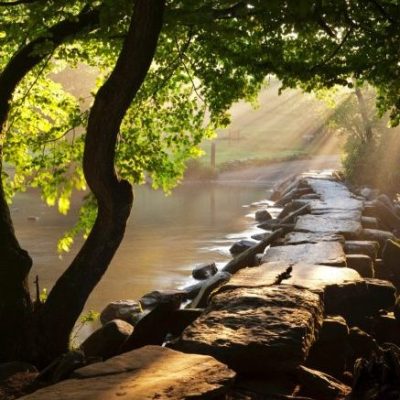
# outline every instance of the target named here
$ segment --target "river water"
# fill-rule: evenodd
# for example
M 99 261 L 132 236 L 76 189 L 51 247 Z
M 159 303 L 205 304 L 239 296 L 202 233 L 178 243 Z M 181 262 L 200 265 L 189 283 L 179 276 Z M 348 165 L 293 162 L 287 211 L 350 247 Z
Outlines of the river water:
M 268 185 L 254 182 L 227 182 L 223 184 L 204 184 L 199 183 L 185 184 L 177 188 L 172 195 L 166 197 L 161 191 L 155 191 L 146 186 L 136 187 L 134 209 L 128 224 L 124 240 L 106 274 L 87 302 L 87 309 L 101 311 L 109 301 L 121 299 L 136 299 L 151 290 L 179 288 L 191 282 L 191 271 L 195 265 L 203 262 L 214 261 L 222 265 L 230 259 L 228 248 L 233 242 L 260 230 L 255 227 L 254 214 L 255 207 L 248 207 L 249 204 L 266 199 L 270 193 Z M 79 246 L 79 240 L 71 252 L 60 258 L 55 251 L 58 238 L 74 223 L 80 199 L 75 200 L 70 214 L 66 216 L 59 215 L 56 210 L 42 203 L 38 194 L 33 191 L 18 195 L 12 207 L 12 212 L 18 237 L 23 247 L 30 252 L 34 262 L 31 278 L 31 285 L 35 277 L 39 275 L 40 286 L 49 290 L 56 280 L 72 259 Z

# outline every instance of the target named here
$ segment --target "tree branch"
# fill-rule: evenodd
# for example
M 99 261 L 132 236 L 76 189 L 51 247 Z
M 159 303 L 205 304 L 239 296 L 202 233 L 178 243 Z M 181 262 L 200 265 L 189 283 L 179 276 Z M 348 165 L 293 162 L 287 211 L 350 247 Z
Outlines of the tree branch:
M 15 0 L 8 2 L 0 1 L 0 6 L 13 6 L 25 4 L 31 4 L 40 1 L 44 1 L 42 0 Z

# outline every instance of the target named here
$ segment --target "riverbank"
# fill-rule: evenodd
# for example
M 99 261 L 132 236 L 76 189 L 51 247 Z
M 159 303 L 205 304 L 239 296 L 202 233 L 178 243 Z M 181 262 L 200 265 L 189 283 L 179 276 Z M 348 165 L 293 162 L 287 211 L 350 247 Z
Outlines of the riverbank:
M 194 395 L 201 398 L 252 399 L 376 399 L 399 394 L 399 356 L 400 326 L 395 308 L 396 290 L 394 284 L 399 287 L 398 261 L 400 252 L 393 233 L 400 227 L 396 208 L 386 196 L 378 196 L 373 190 L 363 190 L 362 196 L 353 194 L 335 176 L 326 174 L 304 174 L 281 185 L 275 195 L 277 206 L 284 207 L 278 218 L 271 219 L 264 213 L 265 221 L 260 224 L 267 232 L 256 245 L 245 249 L 222 269 L 195 287 L 173 292 L 153 292 L 140 299 L 141 307 L 134 309 L 135 304 L 116 306 L 108 314 L 108 324 L 103 312 L 104 326 L 81 346 L 89 356 L 109 356 L 123 351 L 127 352 L 104 363 L 90 365 L 73 373 L 71 379 L 33 394 L 26 399 L 51 399 L 55 392 L 62 393 L 67 400 L 78 393 L 81 399 L 93 399 L 96 393 L 107 393 L 107 399 L 118 398 L 122 390 L 128 398 L 184 399 Z M 113 321 L 116 311 L 125 321 Z M 165 342 L 176 351 L 158 347 Z M 191 301 L 189 307 L 180 308 L 181 303 Z M 138 321 L 131 320 L 136 313 Z M 112 370 L 112 379 L 107 378 Z

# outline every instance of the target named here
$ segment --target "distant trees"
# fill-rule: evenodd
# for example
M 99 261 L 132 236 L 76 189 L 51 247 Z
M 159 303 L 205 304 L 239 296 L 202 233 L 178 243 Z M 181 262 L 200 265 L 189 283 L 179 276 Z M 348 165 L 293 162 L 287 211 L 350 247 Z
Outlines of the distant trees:
M 203 138 L 212 135 L 216 128 L 229 122 L 227 111 L 232 103 L 242 98 L 253 99 L 268 74 L 274 74 L 282 80 L 284 87 L 301 85 L 306 91 L 338 84 L 352 86 L 352 80 L 370 82 L 377 90 L 379 112 L 390 112 L 393 124 L 399 123 L 399 1 L 263 1 L 201 0 L 194 3 L 188 0 L 120 0 L 60 1 L 13 0 L 0 2 L 0 118 L 1 136 L 0 239 L 0 360 L 24 359 L 44 364 L 68 348 L 69 335 L 91 291 L 101 278 L 121 241 L 133 200 L 131 184 L 143 182 L 145 173 L 151 176 L 155 185 L 168 189 L 181 177 L 187 159 L 199 153 L 197 146 Z M 84 190 L 87 184 L 91 192 L 83 205 L 79 222 L 60 242 L 60 250 L 68 249 L 75 234 L 82 233 L 88 238 L 70 266 L 57 282 L 44 303 L 32 302 L 28 287 L 28 277 L 32 261 L 28 253 L 20 247 L 14 231 L 7 203 L 15 193 L 30 187 L 40 188 L 44 201 L 66 214 L 73 190 Z M 92 108 L 88 111 L 82 110 L 78 101 L 51 80 L 51 72 L 83 62 L 100 70 L 98 89 L 94 88 Z M 75 128 L 86 127 L 86 134 L 74 134 Z

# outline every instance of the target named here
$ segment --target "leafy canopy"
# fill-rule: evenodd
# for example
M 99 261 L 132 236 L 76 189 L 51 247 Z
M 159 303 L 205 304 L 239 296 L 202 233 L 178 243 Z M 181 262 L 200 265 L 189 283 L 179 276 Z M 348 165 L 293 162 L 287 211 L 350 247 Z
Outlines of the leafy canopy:
M 393 126 L 400 122 L 399 78 L 400 48 L 400 13 L 399 0 L 301 0 L 295 1 L 235 0 L 168 0 L 164 26 L 151 70 L 125 117 L 120 132 L 116 156 L 116 169 L 119 175 L 134 184 L 143 183 L 147 174 L 151 178 L 154 186 L 169 190 L 182 176 L 186 160 L 201 154 L 197 146 L 204 138 L 213 136 L 216 128 L 229 123 L 228 109 L 232 103 L 242 98 L 254 100 L 267 75 L 274 74 L 280 78 L 284 87 L 300 86 L 309 91 L 337 85 L 353 86 L 352 79 L 362 82 L 367 81 L 377 89 L 377 105 L 381 114 L 390 111 Z M 7 167 L 2 176 L 9 201 L 19 191 L 32 187 L 38 187 L 48 205 L 57 205 L 61 213 L 68 212 L 72 192 L 86 188 L 82 167 L 85 128 L 90 108 L 90 99 L 86 99 L 89 109 L 52 79 L 52 74 L 65 68 L 84 64 L 95 67 L 99 74 L 92 98 L 114 65 L 128 26 L 132 0 L 35 1 L 0 7 L 0 72 L 24 45 L 40 37 L 46 38 L 33 51 L 43 56 L 43 61 L 28 74 L 19 85 L 12 100 L 11 113 L 2 135 L 3 159 Z M 59 46 L 54 46 L 50 28 L 64 20 L 76 21 L 81 12 L 96 10 L 94 23 L 70 36 Z M 78 224 L 60 241 L 59 250 L 68 250 L 76 233 L 87 232 L 96 214 L 96 204 L 89 194 L 84 202 Z

